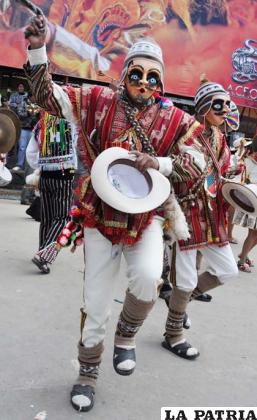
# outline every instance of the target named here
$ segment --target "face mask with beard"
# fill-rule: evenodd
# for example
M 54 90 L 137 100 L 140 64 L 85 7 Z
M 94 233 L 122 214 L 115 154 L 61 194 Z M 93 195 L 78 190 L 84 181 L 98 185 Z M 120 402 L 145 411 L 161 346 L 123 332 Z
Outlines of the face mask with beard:
M 128 71 L 124 81 L 127 95 L 131 101 L 135 104 L 140 107 L 146 106 L 152 104 L 153 100 L 153 94 L 160 89 L 161 83 L 161 67 L 158 62 L 151 59 L 145 58 L 134 58 L 128 69 Z
M 213 96 L 210 108 L 205 117 L 206 118 L 206 122 L 211 126 L 216 126 L 218 127 L 225 123 L 227 114 L 230 112 L 230 103 L 231 105 L 230 97 L 227 95 L 220 94 L 218 95 Z

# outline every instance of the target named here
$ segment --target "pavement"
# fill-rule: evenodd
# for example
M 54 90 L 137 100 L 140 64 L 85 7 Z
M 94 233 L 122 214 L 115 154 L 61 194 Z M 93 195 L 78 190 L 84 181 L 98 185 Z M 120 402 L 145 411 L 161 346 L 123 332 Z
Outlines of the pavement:
M 161 420 L 161 407 L 217 407 L 257 406 L 257 367 L 256 358 L 257 336 L 257 267 L 250 274 L 240 273 L 238 280 L 212 291 L 213 300 L 209 303 L 194 301 L 190 305 L 188 310 L 193 325 L 186 333 L 188 340 L 200 350 L 200 357 L 194 361 L 180 359 L 161 347 L 167 310 L 164 301 L 159 299 L 137 338 L 137 367 L 135 373 L 128 377 L 121 377 L 114 372 L 112 365 L 113 337 L 117 320 L 126 288 L 125 267 L 123 263 L 120 283 L 115 293 L 112 315 L 109 323 L 94 409 L 88 413 L 77 413 L 69 404 L 69 394 L 78 370 L 76 344 L 79 338 L 79 309 L 82 303 L 83 253 L 81 248 L 72 255 L 67 248 L 61 251 L 49 275 L 40 274 L 30 261 L 37 248 L 39 224 L 24 213 L 27 207 L 14 200 L 0 199 L 0 230 L 1 234 L 0 249 L 0 335 L 1 339 L 0 352 L 1 377 L 0 384 L 0 420 L 34 420 L 37 414 L 43 412 L 41 420 Z M 239 245 L 233 245 L 234 255 L 237 256 L 247 232 L 242 228 L 236 227 L 233 235 L 239 239 Z M 257 246 L 251 256 L 257 262 Z

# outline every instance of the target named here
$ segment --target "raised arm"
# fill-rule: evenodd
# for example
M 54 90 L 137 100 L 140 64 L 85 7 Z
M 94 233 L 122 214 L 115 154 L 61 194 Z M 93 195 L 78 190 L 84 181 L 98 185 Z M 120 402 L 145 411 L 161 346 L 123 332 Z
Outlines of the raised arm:
M 41 14 L 33 18 L 26 29 L 26 36 L 29 42 L 28 58 L 29 62 L 24 67 L 25 72 L 32 92 L 36 99 L 37 104 L 51 114 L 64 118 L 71 122 L 76 122 L 78 115 L 76 107 L 76 100 L 73 101 L 70 99 L 79 96 L 79 89 L 69 86 L 61 87 L 54 83 L 48 70 L 48 66 L 45 43 L 47 36 L 47 27 L 45 18 Z

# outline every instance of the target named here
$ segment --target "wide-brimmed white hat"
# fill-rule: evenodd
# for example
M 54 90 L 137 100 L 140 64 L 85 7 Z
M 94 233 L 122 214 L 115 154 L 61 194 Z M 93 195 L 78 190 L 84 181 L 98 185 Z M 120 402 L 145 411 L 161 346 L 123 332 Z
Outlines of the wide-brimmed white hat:
M 135 158 L 125 149 L 118 147 L 112 147 L 102 152 L 95 160 L 91 170 L 91 179 L 94 190 L 101 199 L 110 206 L 122 212 L 133 214 L 148 212 L 158 207 L 166 201 L 170 193 L 170 181 L 158 171 L 154 169 L 147 169 L 144 173 L 135 168 Z
M 227 202 L 233 207 L 250 215 L 257 217 L 257 184 L 247 184 L 243 185 L 239 183 L 231 181 L 228 181 L 223 184 L 222 189 L 222 193 Z
M 9 169 L 6 167 L 4 165 L 1 161 L 0 163 L 0 187 L 2 187 L 8 185 L 12 180 L 12 175 Z
M 233 145 L 230 149 L 231 151 L 235 150 L 240 147 L 241 143 L 244 147 L 246 147 L 252 144 L 252 139 L 243 137 L 239 137 L 234 140 Z

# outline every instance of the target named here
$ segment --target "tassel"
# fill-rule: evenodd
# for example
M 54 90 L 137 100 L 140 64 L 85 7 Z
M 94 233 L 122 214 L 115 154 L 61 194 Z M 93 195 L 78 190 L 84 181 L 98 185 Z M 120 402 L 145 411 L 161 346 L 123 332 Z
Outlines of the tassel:
M 53 242 L 41 250 L 37 252 L 37 255 L 45 261 L 51 264 L 54 262 L 59 252 L 60 248 L 56 242 Z
M 60 134 L 60 145 L 62 152 L 65 150 L 65 140 L 66 136 L 65 131 L 65 121 L 62 119 L 61 118 L 59 122 Z
M 208 80 L 205 73 L 202 73 L 200 76 L 200 85 L 204 84 L 210 81 Z
M 42 131 L 41 137 L 42 139 L 42 155 L 44 156 L 46 155 L 47 145 L 47 132 L 46 128 L 47 120 L 47 115 L 46 112 L 43 118 Z

